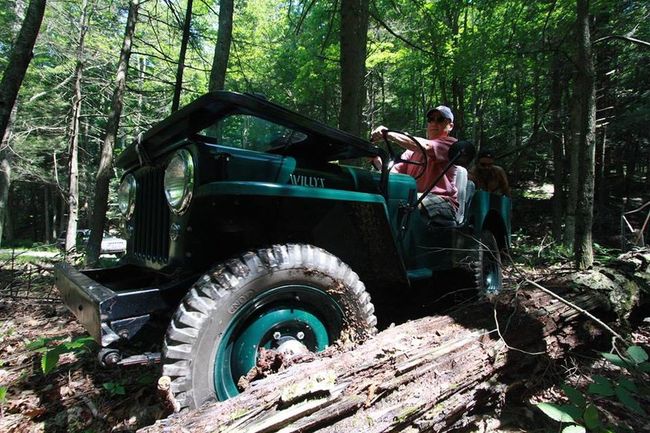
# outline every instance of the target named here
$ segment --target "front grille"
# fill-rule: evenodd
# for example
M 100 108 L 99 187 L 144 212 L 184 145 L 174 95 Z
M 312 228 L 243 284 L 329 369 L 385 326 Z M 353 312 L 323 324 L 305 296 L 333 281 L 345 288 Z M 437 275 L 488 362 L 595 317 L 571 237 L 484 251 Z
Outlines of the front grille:
M 131 246 L 131 252 L 135 257 L 156 262 L 164 263 L 168 261 L 169 247 L 169 232 L 170 216 L 163 189 L 163 182 L 164 170 L 160 167 L 145 167 L 135 173 L 137 185 L 136 192 L 136 200 L 134 218 L 134 228 Z

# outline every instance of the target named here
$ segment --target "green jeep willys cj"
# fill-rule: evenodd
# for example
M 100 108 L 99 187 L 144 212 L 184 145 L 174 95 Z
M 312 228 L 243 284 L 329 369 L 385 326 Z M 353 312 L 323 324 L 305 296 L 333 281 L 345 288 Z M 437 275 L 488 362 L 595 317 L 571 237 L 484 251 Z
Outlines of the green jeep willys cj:
M 163 374 L 170 377 L 173 393 L 182 407 L 195 407 L 212 398 L 225 399 L 238 394 L 238 379 L 255 366 L 260 349 L 273 349 L 287 354 L 322 350 L 341 338 L 359 341 L 376 332 L 375 304 L 407 297 L 412 282 L 432 277 L 434 271 L 459 268 L 474 273 L 479 291 L 496 292 L 501 284 L 499 250 L 507 245 L 510 233 L 510 202 L 507 198 L 472 190 L 465 168 L 457 168 L 460 207 L 455 221 L 432 221 L 420 212 L 414 177 L 389 172 L 392 152 L 252 95 L 217 91 L 200 98 L 151 128 L 121 154 L 117 162 L 125 171 L 118 195 L 128 241 L 127 253 L 114 268 L 78 270 L 64 263 L 57 266 L 56 283 L 65 303 L 101 346 L 100 361 L 115 365 L 161 360 Z M 382 156 L 383 168 L 379 172 L 338 163 L 343 160 Z M 133 353 L 138 340 L 158 341 L 161 351 L 122 358 L 122 347 Z M 471 144 L 457 143 L 450 150 L 450 166 L 469 156 Z

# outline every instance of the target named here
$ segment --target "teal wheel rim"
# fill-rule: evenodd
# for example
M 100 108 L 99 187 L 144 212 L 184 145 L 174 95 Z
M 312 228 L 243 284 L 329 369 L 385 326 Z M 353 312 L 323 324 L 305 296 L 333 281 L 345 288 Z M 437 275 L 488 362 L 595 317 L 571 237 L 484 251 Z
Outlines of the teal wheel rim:
M 267 290 L 249 301 L 234 315 L 219 342 L 214 361 L 214 386 L 216 397 L 221 401 L 239 394 L 237 383 L 239 377 L 244 376 L 256 365 L 259 348 L 275 349 L 280 341 L 287 339 L 297 339 L 311 351 L 315 352 L 322 351 L 339 337 L 342 327 L 343 312 L 337 302 L 327 293 L 314 287 L 302 285 L 288 285 Z

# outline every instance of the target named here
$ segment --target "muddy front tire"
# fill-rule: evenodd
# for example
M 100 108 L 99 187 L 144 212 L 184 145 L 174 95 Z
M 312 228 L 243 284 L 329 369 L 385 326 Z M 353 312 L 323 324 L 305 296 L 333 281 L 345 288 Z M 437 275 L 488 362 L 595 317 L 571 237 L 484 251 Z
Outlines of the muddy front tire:
M 185 297 L 173 317 L 167 332 L 163 349 L 163 374 L 172 378 L 171 388 L 181 407 L 196 408 L 210 399 L 224 400 L 238 394 L 237 381 L 255 365 L 259 348 L 274 349 L 282 342 L 299 342 L 312 351 L 320 351 L 343 336 L 359 342 L 376 332 L 376 319 L 370 297 L 356 273 L 332 254 L 311 245 L 289 244 L 252 251 L 216 266 L 198 280 Z

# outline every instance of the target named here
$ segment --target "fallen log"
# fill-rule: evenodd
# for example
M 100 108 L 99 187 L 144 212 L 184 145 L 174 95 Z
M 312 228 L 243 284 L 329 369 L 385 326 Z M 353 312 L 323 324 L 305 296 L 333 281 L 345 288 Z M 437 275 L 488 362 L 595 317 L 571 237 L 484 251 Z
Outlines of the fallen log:
M 560 358 L 566 351 L 594 337 L 594 332 L 583 330 L 584 320 L 578 320 L 579 313 L 558 300 L 538 290 L 521 290 L 501 295 L 492 303 L 485 302 L 461 308 L 445 316 L 427 317 L 389 328 L 357 348 L 347 351 L 328 350 L 313 361 L 294 365 L 267 378 L 254 382 L 239 396 L 224 402 L 209 404 L 197 410 L 175 415 L 138 431 L 142 433 L 187 431 L 194 432 L 296 432 L 319 431 L 325 432 L 360 431 L 368 432 L 413 431 L 445 431 L 464 422 L 463 417 L 475 407 L 498 402 L 509 388 L 518 384 L 510 379 L 512 373 L 528 369 L 528 375 L 545 358 Z M 603 306 L 603 298 L 592 296 L 590 290 L 563 294 L 568 300 L 590 312 Z

